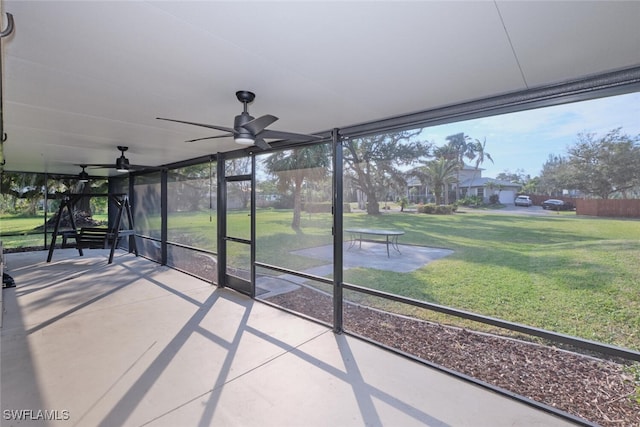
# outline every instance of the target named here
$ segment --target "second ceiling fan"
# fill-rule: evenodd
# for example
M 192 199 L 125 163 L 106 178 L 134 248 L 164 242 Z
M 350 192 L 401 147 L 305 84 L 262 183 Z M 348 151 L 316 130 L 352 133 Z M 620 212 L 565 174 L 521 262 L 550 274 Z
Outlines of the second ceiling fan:
M 152 169 L 158 169 L 157 167 L 138 165 L 130 164 L 129 159 L 125 157 L 125 153 L 129 148 L 125 146 L 118 146 L 117 148 L 122 154 L 116 159 L 115 163 L 105 164 L 96 164 L 78 165 L 83 167 L 83 172 L 85 167 L 100 168 L 104 168 L 115 169 L 119 172 L 127 172 L 139 170 Z
M 255 99 L 255 94 L 249 91 L 239 91 L 235 93 L 237 98 L 243 105 L 243 112 L 235 117 L 233 128 L 223 126 L 199 123 L 158 117 L 157 119 L 208 128 L 220 131 L 227 132 L 227 134 L 189 140 L 186 142 L 191 142 L 209 139 L 222 138 L 233 136 L 235 142 L 239 144 L 247 146 L 254 145 L 262 149 L 267 149 L 272 148 L 264 139 L 284 140 L 296 142 L 305 142 L 322 139 L 320 136 L 280 131 L 265 129 L 279 118 L 268 114 L 257 118 L 252 117 L 248 112 L 247 105 Z

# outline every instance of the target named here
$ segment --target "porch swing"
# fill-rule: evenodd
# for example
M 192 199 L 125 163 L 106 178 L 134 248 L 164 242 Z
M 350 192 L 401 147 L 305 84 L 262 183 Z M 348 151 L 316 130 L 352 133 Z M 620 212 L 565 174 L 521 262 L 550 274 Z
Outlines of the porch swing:
M 114 252 L 122 237 L 129 237 L 129 253 L 133 252 L 139 256 L 135 238 L 135 232 L 133 228 L 133 219 L 127 194 L 70 194 L 65 196 L 60 205 L 48 252 L 47 263 L 51 262 L 58 235 L 62 238 L 61 248 L 76 248 L 80 256 L 84 256 L 83 249 L 110 249 L 108 264 L 113 263 Z M 75 206 L 84 197 L 108 197 L 118 208 L 115 222 L 113 228 L 103 227 L 77 227 L 73 214 Z M 71 230 L 59 231 L 65 209 L 68 213 Z M 123 212 L 127 215 L 128 228 L 122 229 L 122 222 Z M 75 242 L 68 242 L 71 238 Z

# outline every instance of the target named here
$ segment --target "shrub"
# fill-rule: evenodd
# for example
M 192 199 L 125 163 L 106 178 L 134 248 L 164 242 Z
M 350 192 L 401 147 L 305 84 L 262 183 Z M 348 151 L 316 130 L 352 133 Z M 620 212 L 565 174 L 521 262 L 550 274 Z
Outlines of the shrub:
M 418 213 L 446 215 L 451 214 L 456 210 L 456 205 L 438 205 L 431 203 L 427 204 L 418 206 Z
M 464 206 L 478 206 L 483 204 L 483 200 L 482 197 L 476 196 L 469 196 L 459 200 L 459 204 L 463 205 Z
M 450 205 L 440 205 L 436 206 L 435 214 L 446 215 L 452 214 L 454 211 L 452 206 Z
M 418 213 L 431 214 L 435 213 L 435 206 L 437 205 L 430 203 L 427 204 L 418 206 Z
M 489 197 L 489 202 L 492 206 L 493 205 L 499 204 L 499 195 L 495 194 Z

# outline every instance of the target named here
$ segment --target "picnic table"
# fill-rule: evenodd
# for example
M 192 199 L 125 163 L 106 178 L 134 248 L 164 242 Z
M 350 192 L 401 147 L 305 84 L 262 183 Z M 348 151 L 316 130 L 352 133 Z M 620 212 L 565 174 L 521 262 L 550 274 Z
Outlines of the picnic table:
M 363 237 L 363 235 L 378 236 L 384 236 L 387 249 L 387 254 L 390 258 L 390 253 L 389 248 L 390 246 L 399 253 L 401 253 L 398 246 L 398 240 L 399 236 L 403 235 L 405 231 L 399 230 L 371 229 L 372 228 L 349 228 L 344 230 L 349 233 L 351 237 L 349 249 L 355 246 L 356 242 L 359 242 L 359 248 L 361 248 Z M 369 239 L 365 241 L 378 242 L 378 240 Z

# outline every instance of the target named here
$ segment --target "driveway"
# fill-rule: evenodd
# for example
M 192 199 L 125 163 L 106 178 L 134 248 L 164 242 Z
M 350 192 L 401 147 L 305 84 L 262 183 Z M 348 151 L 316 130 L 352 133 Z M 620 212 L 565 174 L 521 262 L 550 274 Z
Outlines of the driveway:
M 507 214 L 516 214 L 540 216 L 547 215 L 554 215 L 558 213 L 555 211 L 545 210 L 540 206 L 534 206 L 528 207 L 516 206 L 512 204 L 507 204 L 504 208 L 500 209 L 491 210 L 487 210 L 481 211 L 486 213 Z M 457 211 L 464 212 L 475 212 L 475 209 L 460 207 Z

